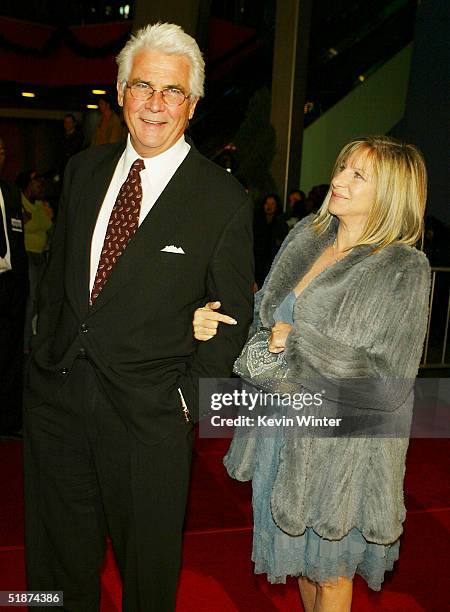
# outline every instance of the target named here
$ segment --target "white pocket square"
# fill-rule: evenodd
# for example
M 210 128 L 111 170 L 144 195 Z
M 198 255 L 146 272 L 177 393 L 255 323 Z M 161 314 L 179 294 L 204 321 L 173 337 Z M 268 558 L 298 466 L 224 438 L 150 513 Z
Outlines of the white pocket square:
M 179 254 L 185 254 L 185 252 L 182 247 L 177 247 L 173 245 L 168 245 L 161 249 L 161 252 L 167 252 Z

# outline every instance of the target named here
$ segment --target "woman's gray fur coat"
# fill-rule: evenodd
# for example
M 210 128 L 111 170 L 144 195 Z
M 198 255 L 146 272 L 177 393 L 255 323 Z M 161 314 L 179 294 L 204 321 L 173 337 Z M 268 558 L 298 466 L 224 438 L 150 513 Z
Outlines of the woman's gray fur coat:
M 314 392 L 320 378 L 329 380 L 364 379 L 364 384 L 354 385 L 352 399 L 357 407 L 392 413 L 412 413 L 413 385 L 418 370 L 426 327 L 430 281 L 429 263 L 424 254 L 407 245 L 393 244 L 373 254 L 370 246 L 356 247 L 344 258 L 318 275 L 304 290 L 295 303 L 293 315 L 294 323 L 286 345 L 285 353 L 290 377 Z M 322 537 L 332 540 L 340 539 L 356 526 L 368 541 L 383 544 L 393 543 L 401 535 L 405 512 L 403 497 L 403 482 L 408 439 L 396 437 L 333 438 L 287 435 L 281 449 L 278 472 L 272 492 L 271 507 L 274 520 L 282 530 L 291 535 L 300 535 L 310 526 Z M 319 236 L 311 228 L 311 216 L 296 225 L 287 238 L 262 289 L 256 296 L 253 329 L 272 326 L 274 310 L 293 289 L 323 249 L 334 240 L 338 224 L 335 218 L 326 232 Z M 250 480 L 253 474 L 257 431 L 248 436 L 236 434 L 224 462 L 230 475 L 239 480 Z M 322 407 L 327 415 L 327 401 Z

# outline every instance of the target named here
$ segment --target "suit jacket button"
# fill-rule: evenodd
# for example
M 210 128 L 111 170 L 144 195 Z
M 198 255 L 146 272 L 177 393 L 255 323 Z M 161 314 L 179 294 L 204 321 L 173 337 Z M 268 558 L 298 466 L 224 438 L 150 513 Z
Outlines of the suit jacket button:
M 66 375 L 68 373 L 68 369 L 66 368 L 62 368 L 60 371 L 60 372 L 62 375 Z
M 87 358 L 87 354 L 85 349 L 82 347 L 81 347 L 78 352 L 78 357 L 81 358 Z
M 84 333 L 87 333 L 89 330 L 89 328 L 87 324 L 83 322 L 80 326 L 80 330 Z

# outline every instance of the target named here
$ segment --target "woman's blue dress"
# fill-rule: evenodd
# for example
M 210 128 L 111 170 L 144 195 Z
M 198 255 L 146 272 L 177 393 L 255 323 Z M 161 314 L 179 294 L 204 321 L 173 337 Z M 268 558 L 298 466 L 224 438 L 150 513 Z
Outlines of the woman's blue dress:
M 273 583 L 284 583 L 287 576 L 306 576 L 316 582 L 331 582 L 341 576 L 353 578 L 356 573 L 361 575 L 372 590 L 380 590 L 386 570 L 391 570 L 399 555 L 399 540 L 390 545 L 382 545 L 368 542 L 355 527 L 343 539 L 332 541 L 321 537 L 310 527 L 301 536 L 291 536 L 282 531 L 273 520 L 270 507 L 271 494 L 278 467 L 279 456 L 284 433 L 282 428 L 274 428 L 273 435 L 259 436 L 253 480 L 253 502 L 254 524 L 252 560 L 255 564 L 255 573 L 266 573 L 269 581 Z M 274 320 L 292 324 L 292 317 L 295 295 L 292 291 L 278 307 L 274 314 Z M 299 464 L 298 469 L 303 469 Z

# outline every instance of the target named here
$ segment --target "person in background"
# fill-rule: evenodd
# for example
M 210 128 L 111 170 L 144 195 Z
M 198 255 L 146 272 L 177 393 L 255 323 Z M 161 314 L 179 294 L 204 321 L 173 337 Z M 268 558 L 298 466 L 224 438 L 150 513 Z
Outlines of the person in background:
M 24 337 L 24 352 L 29 353 L 32 338 L 36 331 L 37 313 L 37 298 L 40 284 L 47 260 L 47 253 L 49 242 L 49 235 L 53 225 L 52 220 L 53 212 L 45 200 L 44 185 L 44 179 L 35 171 L 24 171 L 16 178 L 16 184 L 21 191 L 21 198 L 24 227 L 25 247 L 28 257 L 29 291 L 26 310 Z
M 103 144 L 119 142 L 123 137 L 124 131 L 122 123 L 119 117 L 113 108 L 113 103 L 111 98 L 107 95 L 103 95 L 98 98 L 98 106 L 100 113 L 100 115 L 91 145 L 95 146 Z
M 329 184 L 321 184 L 319 185 L 313 186 L 309 193 L 307 199 L 313 201 L 313 205 L 311 207 L 312 212 L 317 212 L 323 204 L 324 200 L 327 195 L 329 191 Z
M 439 267 L 446 267 L 450 266 L 450 229 L 446 224 L 436 217 L 432 215 L 428 215 L 425 220 L 425 228 L 423 249 L 427 256 L 432 266 Z
M 284 217 L 290 230 L 297 223 L 298 219 L 296 215 L 296 210 L 298 214 L 299 208 L 298 202 L 302 203 L 305 200 L 306 196 L 304 192 L 296 189 L 291 191 L 288 195 Z M 293 221 L 290 220 L 293 219 Z
M 285 582 L 287 576 L 297 576 L 305 612 L 348 612 L 351 608 L 354 574 L 360 574 L 372 590 L 380 590 L 385 574 L 397 561 L 405 514 L 403 484 L 408 438 L 408 427 L 412 415 L 414 380 L 418 371 L 426 329 L 430 286 L 430 268 L 426 255 L 413 246 L 422 238 L 427 186 L 425 162 L 417 148 L 381 135 L 353 140 L 339 154 L 332 175 L 331 187 L 318 213 L 302 220 L 289 234 L 260 293 L 256 296 L 253 330 L 271 329 L 266 348 L 251 368 L 256 372 L 275 355 L 282 357 L 276 379 L 269 375 L 271 394 L 292 383 L 297 391 L 319 394 L 320 403 L 314 404 L 313 414 L 324 417 L 337 414 L 350 415 L 351 423 L 370 425 L 350 438 L 337 427 L 331 437 L 322 437 L 311 429 L 305 431 L 278 428 L 272 437 L 260 429 L 255 431 L 256 436 L 235 435 L 224 462 L 231 477 L 253 481 L 254 532 L 252 557 L 256 573 L 266 573 L 270 582 Z M 196 311 L 193 322 L 195 338 L 206 341 L 216 336 L 218 322 L 231 324 L 225 314 L 217 313 L 214 302 Z M 371 426 L 382 417 L 384 425 L 378 436 L 371 435 Z M 398 432 L 394 425 L 400 420 L 407 425 Z
M 3 138 L 0 137 L 0 177 L 3 173 L 3 169 L 6 161 L 6 149 L 5 144 Z
M 264 199 L 261 206 L 256 210 L 254 221 L 254 247 L 255 269 L 255 282 L 260 289 L 269 270 L 273 260 L 289 230 L 286 222 L 283 216 L 280 199 L 277 194 L 269 194 Z
M 22 396 L 23 378 L 22 374 L 24 322 L 25 307 L 28 290 L 27 258 L 24 241 L 21 200 L 18 189 L 0 178 L 0 436 L 19 435 L 22 427 Z M 6 158 L 6 150 L 3 139 L 0 138 L 0 162 Z
M 292 216 L 290 218 L 287 222 L 290 230 L 300 221 L 307 216 L 313 212 L 314 205 L 314 201 L 309 197 L 302 200 L 297 200 L 294 204 Z
M 61 143 L 61 178 L 63 175 L 65 167 L 69 159 L 84 148 L 84 137 L 83 132 L 72 113 L 68 113 L 64 116 L 63 123 L 64 134 Z

